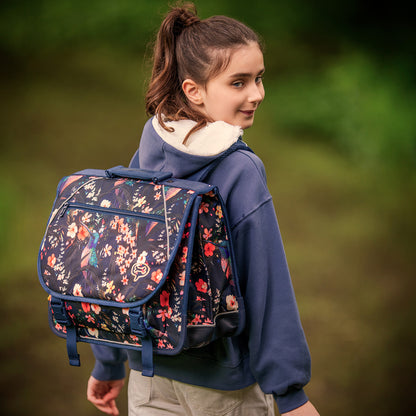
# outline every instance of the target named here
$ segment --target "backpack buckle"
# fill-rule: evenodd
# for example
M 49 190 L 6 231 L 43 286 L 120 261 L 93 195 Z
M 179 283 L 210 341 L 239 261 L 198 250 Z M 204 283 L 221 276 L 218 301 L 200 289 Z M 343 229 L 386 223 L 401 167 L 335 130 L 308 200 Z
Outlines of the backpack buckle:
M 68 315 L 66 310 L 64 301 L 60 299 L 54 298 L 52 297 L 50 304 L 55 321 L 61 325 L 66 325 L 64 326 L 71 324 L 71 321 Z

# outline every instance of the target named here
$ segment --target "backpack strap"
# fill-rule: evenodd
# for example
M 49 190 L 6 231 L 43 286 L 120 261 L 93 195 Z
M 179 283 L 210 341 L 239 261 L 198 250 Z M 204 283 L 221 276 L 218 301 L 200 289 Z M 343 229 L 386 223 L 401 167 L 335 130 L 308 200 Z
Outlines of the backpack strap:
M 143 314 L 142 308 L 140 305 L 139 307 L 130 309 L 129 313 L 131 329 L 131 333 L 139 336 L 142 344 L 142 349 L 141 353 L 142 357 L 142 376 L 152 377 L 154 375 L 153 358 L 153 348 L 152 339 L 150 335 L 150 328 Z
M 70 318 L 66 310 L 64 300 L 52 297 L 50 302 L 52 311 L 54 315 L 54 317 L 58 324 L 66 326 L 66 333 L 67 351 L 69 359 L 70 365 L 75 366 L 80 366 L 80 359 L 79 355 L 77 351 L 77 333 L 76 328 Z
M 191 179 L 202 182 L 206 179 L 208 175 L 212 173 L 221 162 L 227 157 L 234 152 L 238 150 L 244 150 L 252 152 L 254 151 L 240 138 L 217 158 L 216 158 L 202 169 L 196 177 Z
M 245 150 L 254 153 L 253 150 L 240 138 L 218 157 L 213 160 L 200 170 L 198 174 L 193 174 L 189 177 L 187 179 L 203 182 L 209 174 L 213 172 L 218 165 L 228 156 L 235 151 L 240 150 Z M 137 149 L 130 162 L 128 166 L 137 166 L 137 169 L 140 169 L 139 158 L 139 149 Z

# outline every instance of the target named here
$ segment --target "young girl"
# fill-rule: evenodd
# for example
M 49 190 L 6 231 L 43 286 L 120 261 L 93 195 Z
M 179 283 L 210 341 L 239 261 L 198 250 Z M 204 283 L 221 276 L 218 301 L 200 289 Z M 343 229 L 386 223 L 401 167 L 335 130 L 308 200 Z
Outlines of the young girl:
M 129 415 L 195 415 L 273 415 L 275 399 L 281 413 L 287 415 L 319 415 L 302 390 L 310 377 L 310 357 L 299 317 L 271 196 L 267 188 L 264 168 L 260 159 L 248 150 L 238 150 L 223 159 L 204 181 L 218 187 L 227 207 L 234 245 L 240 284 L 245 303 L 247 322 L 244 332 L 237 337 L 220 339 L 203 348 L 187 350 L 176 356 L 154 356 L 155 376 L 151 378 L 141 376 L 141 353 L 93 345 L 96 363 L 88 384 L 88 399 L 102 411 L 112 415 L 118 415 L 115 400 L 124 383 L 124 361 L 127 354 L 131 370 L 129 384 Z M 139 148 L 129 166 L 153 170 L 171 171 L 178 178 L 195 179 L 207 164 L 217 158 L 242 136 L 243 130 L 253 125 L 254 115 L 265 95 L 262 79 L 264 71 L 262 47 L 256 34 L 242 23 L 224 16 L 216 16 L 201 21 L 191 5 L 171 9 L 161 25 L 155 46 L 153 71 L 146 97 L 146 110 L 152 117 L 145 125 Z

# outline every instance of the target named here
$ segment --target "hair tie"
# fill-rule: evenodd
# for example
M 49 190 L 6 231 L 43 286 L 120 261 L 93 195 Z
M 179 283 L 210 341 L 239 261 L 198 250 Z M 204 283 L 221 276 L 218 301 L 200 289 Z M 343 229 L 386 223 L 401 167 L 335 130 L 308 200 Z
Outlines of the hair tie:
M 184 27 L 188 27 L 200 22 L 200 20 L 197 16 L 193 15 L 189 15 L 184 21 L 183 23 Z
M 186 10 L 180 10 L 175 20 L 173 29 L 176 36 L 180 35 L 184 29 L 193 25 L 200 22 L 200 21 L 199 17 L 194 14 L 189 12 Z

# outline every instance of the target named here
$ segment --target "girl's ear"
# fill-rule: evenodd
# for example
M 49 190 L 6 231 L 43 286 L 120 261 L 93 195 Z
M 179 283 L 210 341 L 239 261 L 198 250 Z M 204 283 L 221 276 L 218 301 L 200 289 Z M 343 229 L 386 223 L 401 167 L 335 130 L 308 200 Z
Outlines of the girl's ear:
M 190 79 L 185 79 L 182 84 L 182 89 L 188 100 L 193 104 L 198 105 L 202 105 L 203 103 L 203 95 L 201 86 L 200 86 L 192 80 Z

